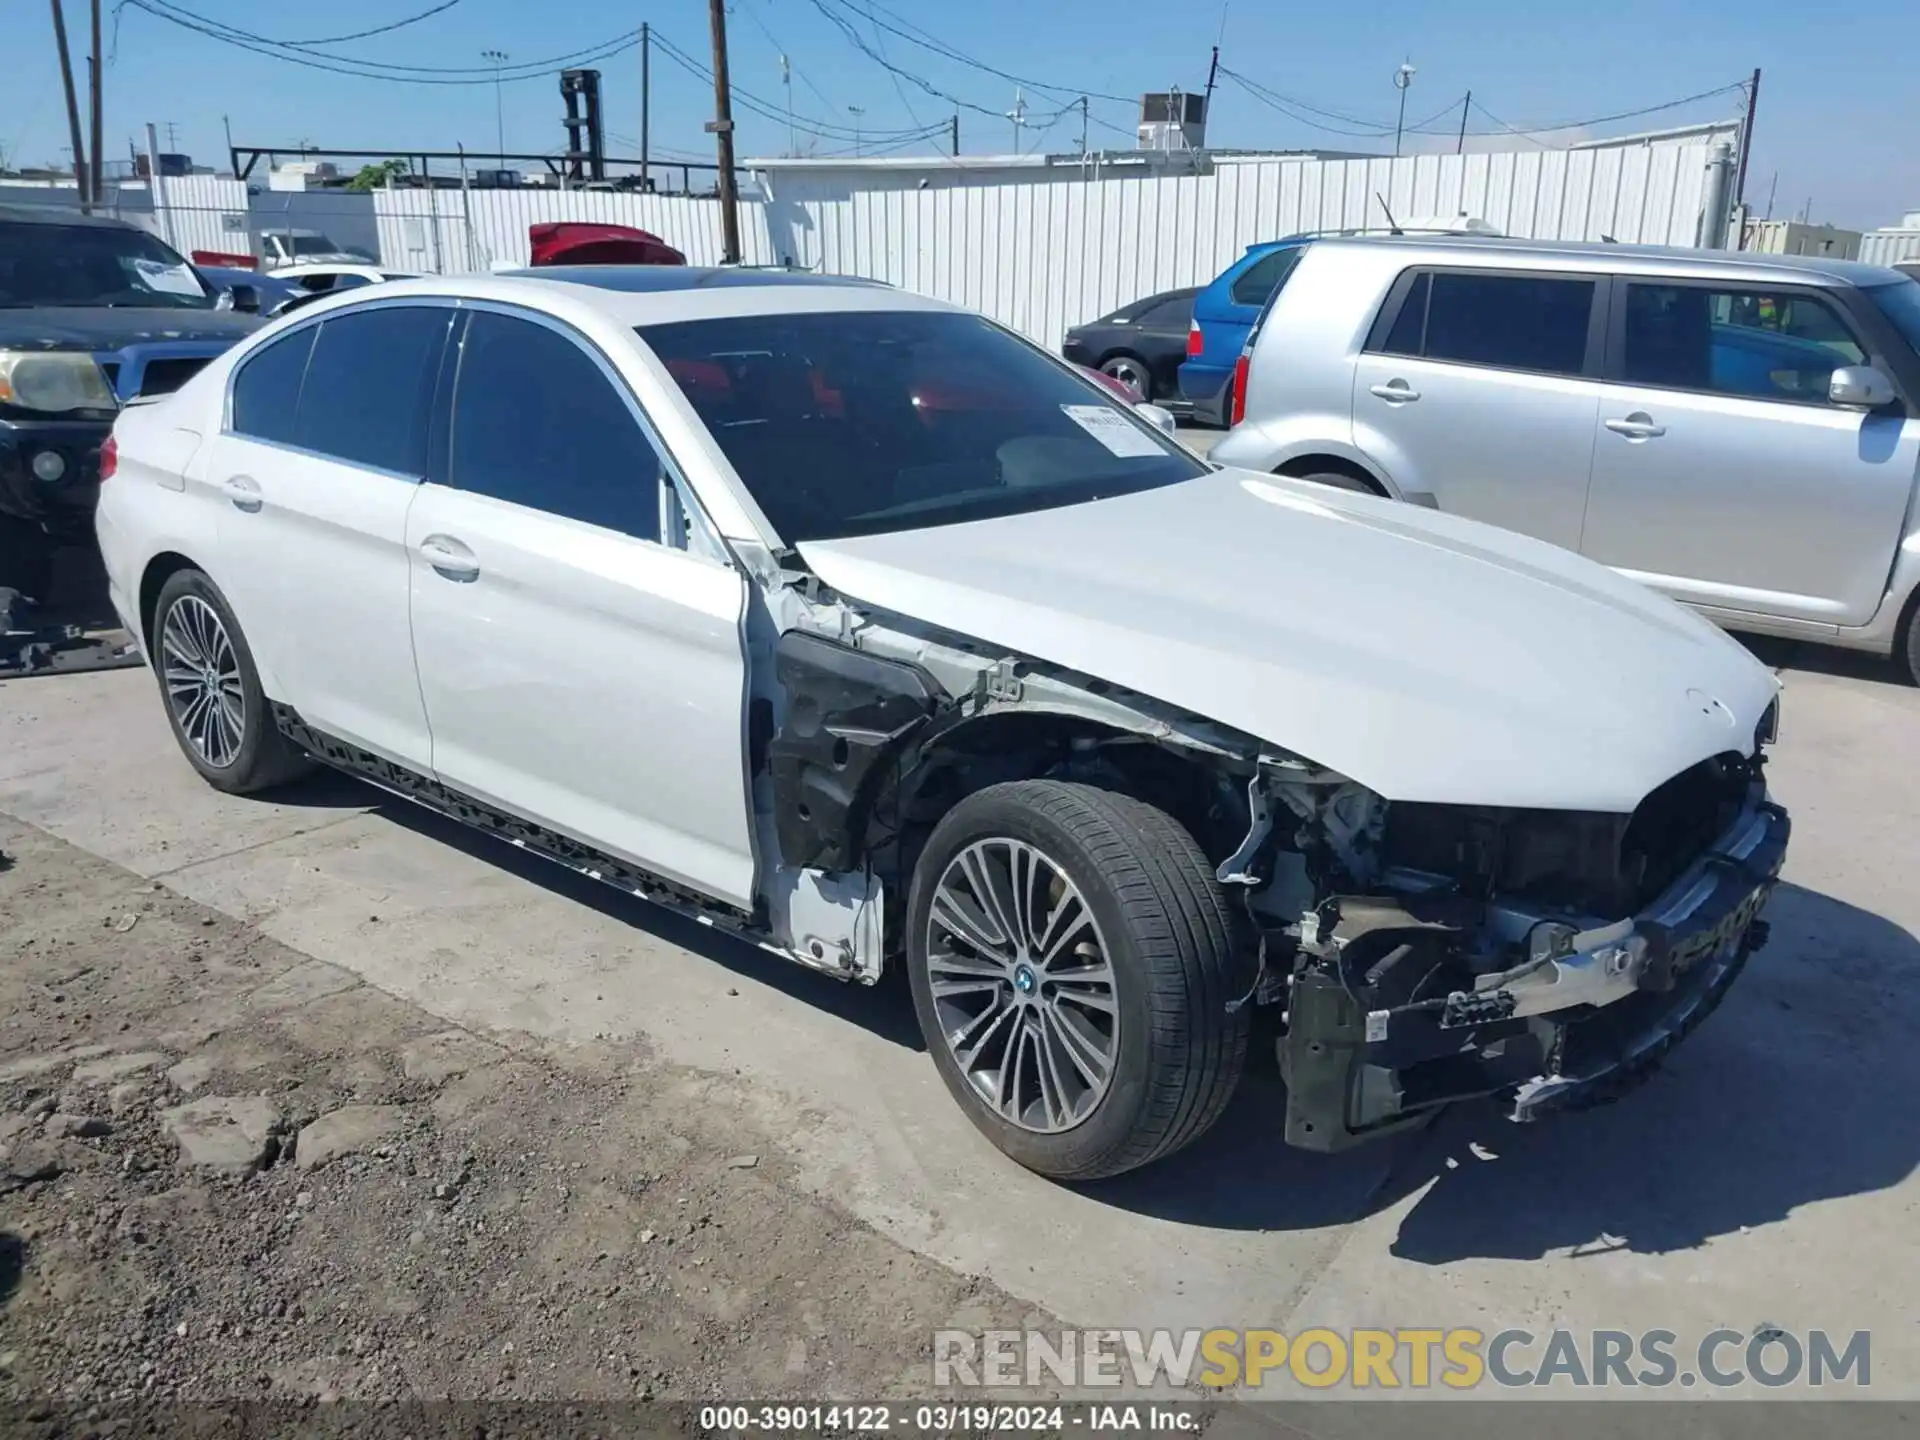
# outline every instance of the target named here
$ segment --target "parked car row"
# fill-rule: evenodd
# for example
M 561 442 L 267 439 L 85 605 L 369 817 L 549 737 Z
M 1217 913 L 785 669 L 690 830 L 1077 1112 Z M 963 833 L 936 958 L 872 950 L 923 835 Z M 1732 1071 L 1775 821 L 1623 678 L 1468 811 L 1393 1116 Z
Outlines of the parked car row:
M 103 457 L 98 533 L 116 608 L 151 660 L 166 718 L 189 765 L 220 790 L 258 792 L 323 762 L 833 977 L 868 984 L 903 966 L 933 1065 L 975 1126 L 1016 1162 L 1063 1180 L 1115 1175 L 1181 1150 L 1221 1116 L 1243 1071 L 1256 1006 L 1277 1017 L 1287 1143 L 1332 1151 L 1415 1125 L 1461 1096 L 1496 1095 L 1521 1120 L 1612 1097 L 1715 1007 L 1758 945 L 1790 828 L 1763 781 L 1779 705 L 1775 678 L 1714 626 L 1568 549 L 1460 517 L 1198 459 L 1111 387 L 975 314 L 879 284 L 771 271 L 582 267 L 392 282 L 320 298 L 249 336 L 169 396 L 123 410 Z
M 1229 392 L 1233 429 L 1211 452 L 1223 463 L 1411 501 L 1548 540 L 1660 590 L 1732 629 L 1777 634 L 1889 655 L 1920 681 L 1920 283 L 1886 269 L 1827 259 L 1480 239 L 1321 240 L 1306 248 L 1247 343 Z
M 1459 233 L 1304 236 L 1252 247 L 1193 300 L 1192 341 L 1177 376 L 1195 417 L 1234 427 L 1209 452 L 1217 462 L 1437 508 L 1516 530 L 1585 554 L 1700 610 L 1730 629 L 1777 634 L 1888 655 L 1920 683 L 1920 283 L 1900 271 L 1819 258 L 1505 240 L 1465 226 Z
M 62 544 L 91 543 L 100 449 L 120 408 L 136 397 L 167 393 L 262 322 L 257 316 L 221 307 L 220 294 L 188 263 L 150 234 L 120 222 L 37 206 L 0 207 L 0 586 L 32 599 L 46 598 L 53 551 Z

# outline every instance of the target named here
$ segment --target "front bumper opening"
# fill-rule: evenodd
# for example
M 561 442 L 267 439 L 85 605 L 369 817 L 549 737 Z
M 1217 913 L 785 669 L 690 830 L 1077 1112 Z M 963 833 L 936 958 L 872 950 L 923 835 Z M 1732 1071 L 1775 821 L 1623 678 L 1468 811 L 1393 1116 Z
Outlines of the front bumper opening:
M 1510 972 L 1485 988 L 1422 998 L 1418 987 L 1400 1003 L 1390 1002 L 1396 949 L 1367 971 L 1361 987 L 1340 967 L 1313 968 L 1296 976 L 1280 1058 L 1288 1089 L 1285 1139 L 1294 1146 L 1319 1151 L 1336 1151 L 1419 1122 L 1444 1105 L 1470 1098 L 1495 1097 L 1516 1121 L 1605 1102 L 1630 1089 L 1723 1000 L 1749 956 L 1764 945 L 1769 931 L 1759 917 L 1783 863 L 1791 823 L 1781 808 L 1763 801 L 1751 807 L 1649 906 L 1626 922 L 1595 930 L 1592 948 Z

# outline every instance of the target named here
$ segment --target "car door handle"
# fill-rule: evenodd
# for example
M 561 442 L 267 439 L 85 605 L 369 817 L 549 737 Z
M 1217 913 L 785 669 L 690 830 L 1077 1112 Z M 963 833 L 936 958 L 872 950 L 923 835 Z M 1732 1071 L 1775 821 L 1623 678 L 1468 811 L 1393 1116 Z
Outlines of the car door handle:
M 436 573 L 447 579 L 463 583 L 475 581 L 480 573 L 480 566 L 470 550 L 458 540 L 442 535 L 430 535 L 421 541 L 418 548 L 420 553 Z
M 1371 386 L 1370 391 L 1374 396 L 1395 404 L 1417 401 L 1420 397 L 1420 393 L 1403 380 L 1396 380 Z
M 262 509 L 263 499 L 258 483 L 248 476 L 238 475 L 228 478 L 223 487 L 231 503 L 238 509 L 247 513 L 257 513 Z
M 1644 412 L 1635 412 L 1623 418 L 1609 419 L 1603 422 L 1606 429 L 1632 440 L 1641 440 L 1663 436 L 1667 428 L 1653 422 L 1652 417 Z

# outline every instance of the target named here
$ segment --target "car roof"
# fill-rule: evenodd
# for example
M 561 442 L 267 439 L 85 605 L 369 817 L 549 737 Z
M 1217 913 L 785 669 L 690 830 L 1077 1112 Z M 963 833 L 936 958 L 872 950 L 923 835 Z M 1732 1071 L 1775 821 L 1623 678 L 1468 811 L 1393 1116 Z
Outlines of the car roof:
M 654 293 L 683 290 L 775 286 L 885 286 L 884 282 L 857 277 L 824 275 L 775 268 L 648 265 L 560 265 L 498 272 L 518 278 L 545 280 L 630 293 Z
M 672 266 L 561 266 L 513 271 L 397 280 L 325 298 L 327 309 L 362 303 L 402 300 L 409 296 L 489 300 L 563 312 L 570 307 L 584 307 L 624 327 L 752 315 L 887 310 L 952 310 L 957 307 L 874 281 L 783 272 Z
M 72 226 L 76 225 L 135 230 L 139 228 L 112 217 L 93 215 L 52 205 L 12 205 L 0 203 L 0 223 L 44 224 Z
M 1601 242 L 1531 240 L 1483 235 L 1381 235 L 1319 238 L 1314 244 L 1393 251 L 1399 263 L 1416 263 L 1419 259 L 1502 268 L 1531 267 L 1545 261 L 1564 269 L 1613 273 L 1652 274 L 1762 283 L 1802 283 L 1867 286 L 1889 283 L 1899 278 L 1897 272 L 1879 266 L 1829 257 L 1780 255 Z

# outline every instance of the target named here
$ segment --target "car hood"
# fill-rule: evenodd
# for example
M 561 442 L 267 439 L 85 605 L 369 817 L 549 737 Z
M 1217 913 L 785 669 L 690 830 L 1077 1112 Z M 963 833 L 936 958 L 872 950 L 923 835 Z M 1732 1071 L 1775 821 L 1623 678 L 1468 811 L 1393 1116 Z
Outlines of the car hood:
M 1626 812 L 1657 786 L 1705 757 L 1747 751 L 1778 685 L 1765 667 L 1710 623 L 1605 568 L 1542 542 L 1433 511 L 1254 472 L 1223 470 L 1183 484 L 1077 506 L 913 531 L 800 544 L 800 554 L 821 579 L 854 600 L 1108 681 L 1238 729 L 1347 776 L 1391 800 Z
M 46 307 L 0 311 L 0 348 L 18 348 L 101 351 L 160 341 L 195 341 L 234 342 L 265 323 L 256 316 L 238 312 L 181 308 L 89 307 Z

